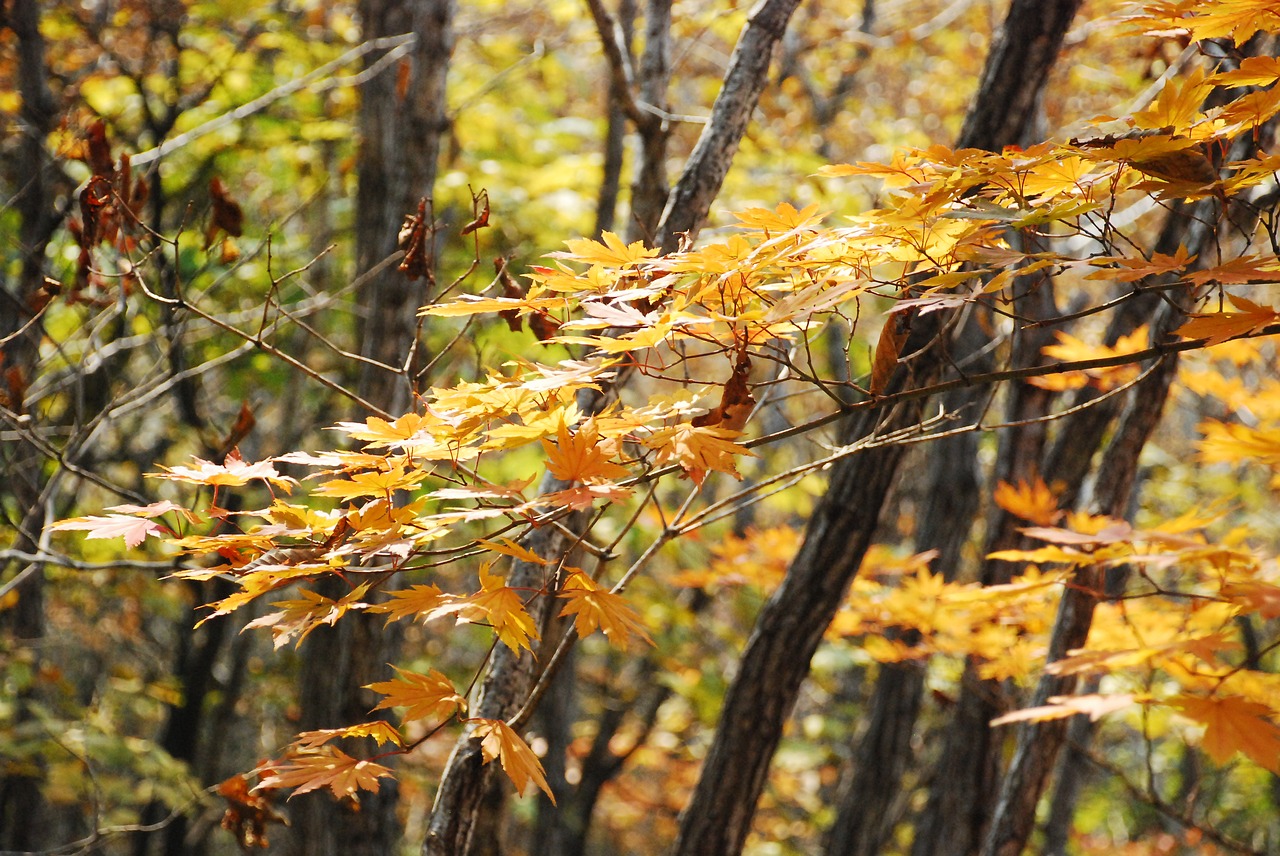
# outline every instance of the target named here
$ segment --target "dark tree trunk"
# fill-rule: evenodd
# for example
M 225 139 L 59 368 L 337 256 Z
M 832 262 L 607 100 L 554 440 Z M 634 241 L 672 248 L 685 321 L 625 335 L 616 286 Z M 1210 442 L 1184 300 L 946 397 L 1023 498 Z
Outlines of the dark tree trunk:
M 25 410 L 22 396 L 31 380 L 42 329 L 31 308 L 45 277 L 45 250 L 59 218 L 52 201 L 56 197 L 54 168 L 45 148 L 45 138 L 55 123 L 57 108 L 46 79 L 45 43 L 39 29 L 40 5 L 36 0 L 15 0 L 8 12 L 7 23 L 16 36 L 18 88 L 22 103 L 19 116 L 22 136 L 14 169 L 23 178 L 12 204 L 20 216 L 19 235 L 22 263 L 15 282 L 6 281 L 0 293 L 0 368 L 6 381 L 0 386 L 7 410 L 21 415 Z M 21 439 L 5 443 L 0 457 L 5 485 L 0 490 L 11 494 L 17 531 L 12 546 L 19 551 L 36 554 L 44 515 L 42 494 L 46 481 L 43 471 L 43 456 L 31 442 Z M 18 603 L 0 614 L 0 630 L 25 659 L 30 674 L 38 672 L 42 637 L 45 633 L 43 564 L 13 561 L 0 566 L 0 581 L 9 582 L 21 577 L 14 590 Z M 26 850 L 39 848 L 44 805 L 39 786 L 39 772 L 6 770 L 0 780 L 0 849 Z M 30 717 L 31 687 L 22 687 L 13 717 L 20 722 Z M 5 425 L 23 437 L 20 425 Z
M 399 231 L 405 216 L 416 212 L 420 200 L 432 196 L 442 136 L 447 129 L 445 81 L 452 48 L 453 0 L 361 0 L 360 11 L 366 40 L 412 33 L 416 40 L 408 57 L 408 83 L 386 70 L 366 83 L 362 90 L 356 231 L 357 273 L 369 272 L 396 250 Z M 373 617 L 361 614 L 314 632 L 301 647 L 300 705 L 302 729 L 334 728 L 367 720 L 377 698 L 362 686 L 390 677 L 386 664 L 395 659 L 401 641 L 398 629 Z M 359 328 L 362 356 L 381 365 L 363 363 L 358 388 L 361 398 L 390 413 L 400 414 L 412 407 L 418 328 L 417 309 L 425 300 L 431 276 L 414 281 L 393 267 L 374 276 L 359 297 L 363 313 Z M 335 803 L 323 794 L 307 794 L 293 800 L 294 851 L 302 856 L 379 856 L 395 851 L 402 833 L 395 811 L 399 793 L 394 782 L 386 781 L 377 794 L 362 794 L 358 811 Z M 321 591 L 334 597 L 346 593 L 344 584 L 335 579 L 326 582 Z M 366 57 L 366 67 L 378 58 Z

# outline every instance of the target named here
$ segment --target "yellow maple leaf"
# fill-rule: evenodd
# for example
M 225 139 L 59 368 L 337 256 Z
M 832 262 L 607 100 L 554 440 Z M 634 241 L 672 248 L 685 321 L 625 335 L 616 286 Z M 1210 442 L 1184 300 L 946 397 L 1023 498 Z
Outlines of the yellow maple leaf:
M 994 492 L 994 500 L 999 507 L 1019 518 L 1045 526 L 1052 526 L 1063 514 L 1058 509 L 1057 501 L 1052 492 L 1039 475 L 1031 482 L 1020 481 L 1016 487 L 1002 480 L 998 484 Z
M 1280 426 L 1261 426 L 1256 428 L 1239 424 L 1207 420 L 1199 426 L 1203 436 L 1197 445 L 1200 460 L 1211 463 L 1236 463 L 1258 461 L 1274 466 L 1280 466 Z
M 393 666 L 397 674 L 396 679 L 368 684 L 367 688 L 386 697 L 372 709 L 408 708 L 403 716 L 405 720 L 425 719 L 438 717 L 445 718 L 465 710 L 467 706 L 466 699 L 458 693 L 451 681 L 442 673 L 434 669 L 425 674 L 404 670 Z
M 595 420 L 589 420 L 580 426 L 576 432 L 570 434 L 566 425 L 561 423 L 557 432 L 557 441 L 553 443 L 543 438 L 542 443 L 547 455 L 547 469 L 555 478 L 568 482 L 580 481 L 585 482 L 608 480 L 627 477 L 630 473 L 627 468 L 609 460 L 611 450 L 601 442 Z
M 516 653 L 522 648 L 532 650 L 529 640 L 541 638 L 539 632 L 532 618 L 526 610 L 520 594 L 515 590 L 505 585 L 502 577 L 489 573 L 490 564 L 485 562 L 478 571 L 482 590 L 470 596 L 444 596 L 448 602 L 435 608 L 426 616 L 427 620 L 450 614 L 456 615 L 459 623 L 472 622 L 487 622 L 492 625 L 500 640 Z
M 1280 775 L 1280 728 L 1270 719 L 1276 712 L 1268 706 L 1234 696 L 1197 697 L 1179 696 L 1171 701 L 1183 714 L 1206 726 L 1201 746 L 1212 760 L 1221 766 L 1238 751 L 1275 775 Z
M 1061 331 L 1057 333 L 1058 343 L 1043 347 L 1042 352 L 1046 358 L 1067 363 L 1074 363 L 1115 358 L 1141 351 L 1147 347 L 1148 335 L 1147 325 L 1143 325 L 1126 336 L 1121 336 L 1112 347 L 1101 343 L 1090 343 Z M 1136 364 L 1111 365 L 1061 372 L 1056 374 L 1029 378 L 1028 382 L 1042 388 L 1058 390 L 1076 388 L 1088 384 L 1104 391 L 1115 388 L 1131 381 L 1138 376 L 1139 368 Z
M 741 480 L 734 460 L 737 455 L 756 455 L 733 440 L 741 433 L 717 426 L 701 427 L 686 423 L 657 430 L 644 441 L 644 445 L 657 451 L 657 464 L 676 462 L 695 483 L 701 485 L 708 471 L 721 471 Z
M 385 720 L 376 720 L 341 728 L 321 729 L 303 732 L 297 735 L 292 745 L 292 752 L 305 752 L 315 750 L 334 739 L 352 737 L 366 737 L 374 739 L 378 746 L 389 743 L 404 747 L 404 739 L 396 728 Z
M 555 805 L 555 798 L 546 780 L 544 771 L 537 757 L 521 737 L 502 720 L 490 719 L 480 719 L 472 733 L 471 737 L 481 740 L 481 751 L 486 763 L 498 759 L 504 771 L 521 795 L 531 780 Z
M 655 248 L 647 247 L 643 241 L 636 241 L 627 245 L 614 232 L 604 231 L 600 241 L 585 239 L 577 239 L 566 241 L 569 252 L 560 252 L 550 253 L 549 257 L 576 261 L 613 268 L 634 266 L 657 255 L 659 251 Z
M 620 595 L 614 594 L 602 588 L 588 576 L 579 571 L 569 575 L 559 596 L 569 601 L 559 615 L 563 616 L 574 615 L 576 632 L 581 638 L 600 628 L 612 644 L 623 645 L 634 635 L 653 645 L 653 641 L 647 633 L 639 616 Z
M 388 614 L 388 622 L 405 618 L 426 618 L 436 608 L 445 602 L 446 598 L 441 589 L 434 585 L 421 585 L 413 585 L 410 589 L 386 592 L 391 599 L 383 603 L 369 605 L 366 611 Z
M 433 414 L 406 413 L 392 422 L 375 416 L 368 418 L 364 423 L 350 422 L 338 422 L 335 427 L 354 439 L 367 441 L 371 447 L 396 445 L 412 439 L 444 424 L 442 420 Z
M 349 479 L 333 479 L 313 489 L 312 494 L 320 496 L 330 496 L 342 499 L 350 499 L 362 496 L 385 497 L 397 490 L 417 488 L 425 479 L 428 474 L 415 468 L 407 469 L 404 465 L 398 464 L 384 471 L 379 469 L 352 474 Z
M 301 599 L 275 602 L 273 606 L 282 607 L 279 611 L 266 614 L 247 623 L 245 629 L 268 627 L 272 631 L 274 648 L 278 649 L 296 637 L 299 645 L 315 629 L 324 625 L 332 626 L 351 609 L 364 609 L 367 605 L 361 602 L 370 585 L 366 583 L 359 586 L 338 600 L 331 599 L 311 590 L 303 590 Z

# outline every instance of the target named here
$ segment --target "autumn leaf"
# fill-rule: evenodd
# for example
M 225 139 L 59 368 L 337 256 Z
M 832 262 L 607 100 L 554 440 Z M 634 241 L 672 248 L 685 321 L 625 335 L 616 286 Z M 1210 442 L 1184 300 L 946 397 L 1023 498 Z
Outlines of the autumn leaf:
M 428 435 L 431 429 L 439 427 L 443 421 L 431 414 L 422 414 L 410 412 L 403 415 L 392 422 L 375 416 L 368 418 L 364 423 L 338 422 L 335 427 L 354 439 L 367 441 L 370 447 L 392 447 L 405 443 L 421 436 Z
M 458 693 L 449 679 L 442 673 L 432 668 L 426 675 L 394 667 L 397 674 L 396 679 L 368 684 L 367 688 L 386 697 L 372 709 L 377 710 L 398 707 L 407 708 L 403 719 L 408 720 L 435 718 L 445 718 L 466 710 L 467 704 L 466 699 Z
M 388 615 L 388 622 L 405 618 L 426 620 L 432 611 L 446 601 L 446 597 L 440 588 L 434 585 L 418 584 L 406 590 L 391 591 L 386 593 L 390 599 L 386 602 L 368 605 L 367 611 L 374 613 L 384 613 Z
M 755 455 L 749 450 L 733 441 L 740 434 L 717 426 L 699 427 L 687 423 L 657 430 L 644 441 L 644 445 L 657 451 L 657 463 L 676 462 L 695 483 L 701 485 L 708 471 L 721 471 L 740 479 L 734 459 L 738 455 Z
M 403 465 L 398 464 L 386 470 L 374 470 L 353 474 L 349 479 L 332 479 L 311 490 L 315 495 L 336 497 L 342 499 L 352 499 L 363 496 L 386 497 L 398 490 L 409 490 L 420 486 L 428 474 L 415 468 L 408 469 Z
M 251 463 L 245 461 L 236 448 L 226 455 L 222 466 L 197 457 L 193 459 L 196 466 L 160 467 L 166 472 L 148 474 L 152 477 L 215 486 L 242 486 L 253 480 L 263 480 L 286 490 L 297 483 L 295 479 L 280 475 L 270 460 Z
M 555 798 L 548 784 L 540 761 L 523 739 L 502 720 L 490 719 L 480 719 L 471 735 L 473 739 L 481 739 L 481 751 L 486 764 L 497 758 L 503 769 L 519 793 L 523 793 L 530 780 L 555 804 Z
M 484 540 L 477 540 L 477 545 L 497 553 L 508 556 L 529 564 L 546 565 L 551 564 L 553 560 L 543 558 L 509 538 L 503 538 L 498 541 Z
M 885 390 L 897 366 L 901 350 L 905 344 L 910 328 L 910 316 L 905 312 L 892 312 L 886 319 L 875 349 L 870 380 L 870 390 L 873 395 L 878 395 Z
M 153 520 L 122 514 L 114 514 L 105 516 L 90 516 L 68 519 L 53 524 L 50 528 L 57 531 L 78 530 L 87 531 L 87 539 L 108 539 L 123 537 L 127 547 L 131 548 L 139 546 L 149 535 L 159 535 L 169 532 L 168 528 Z
M 1201 314 L 1194 315 L 1175 332 L 1185 339 L 1205 339 L 1207 345 L 1212 346 L 1238 336 L 1255 334 L 1280 320 L 1280 313 L 1271 307 L 1258 304 L 1238 296 L 1228 295 L 1228 299 L 1238 311 Z
M 597 499 L 614 503 L 623 501 L 635 493 L 633 488 L 611 483 L 577 485 L 563 490 L 544 494 L 537 500 L 537 504 L 573 510 L 581 510 L 592 506 Z
M 555 478 L 568 482 L 580 481 L 586 482 L 607 480 L 626 477 L 631 474 L 626 468 L 609 460 L 609 451 L 602 446 L 594 419 L 580 425 L 576 432 L 570 434 L 566 425 L 562 423 L 557 432 L 557 441 L 553 443 L 543 438 L 542 443 L 547 456 L 547 469 Z
M 315 750 L 335 739 L 346 738 L 372 738 L 378 746 L 390 743 L 400 747 L 404 747 L 404 739 L 392 724 L 384 720 L 376 720 L 341 728 L 322 729 L 300 732 L 292 743 L 293 751 L 303 752 Z
M 1033 482 L 1020 481 L 1015 487 L 1001 479 L 994 492 L 994 500 L 999 507 L 1019 518 L 1044 526 L 1052 526 L 1063 514 L 1058 509 L 1057 500 L 1045 482 L 1037 475 Z
M 1148 347 L 1148 325 L 1142 325 L 1131 333 L 1121 337 L 1111 346 L 1101 343 L 1090 343 L 1061 331 L 1057 333 L 1058 343 L 1046 346 L 1042 350 L 1043 355 L 1051 360 L 1070 363 L 1119 357 L 1140 351 Z M 1139 368 L 1135 363 L 1065 371 L 1050 375 L 1029 378 L 1028 382 L 1042 388 L 1057 390 L 1077 388 L 1087 385 L 1106 391 L 1130 382 L 1138 376 Z
M 638 636 L 650 645 L 654 644 L 645 629 L 640 618 L 621 596 L 610 592 L 602 588 L 588 576 L 579 571 L 568 576 L 559 597 L 569 600 L 559 615 L 564 616 L 574 615 L 576 631 L 581 638 L 600 628 L 612 644 L 624 646 L 632 635 Z
M 233 199 L 220 178 L 214 177 L 210 182 L 209 188 L 212 211 L 210 221 L 206 229 L 205 240 L 206 251 L 212 244 L 214 239 L 220 230 L 230 237 L 240 237 L 243 233 L 243 211 L 240 205 Z
M 459 623 L 486 621 L 492 625 L 500 640 L 516 653 L 522 648 L 532 650 L 529 639 L 539 639 L 540 635 L 532 618 L 526 610 L 519 592 L 506 586 L 500 576 L 488 573 L 490 565 L 486 562 L 479 570 L 481 591 L 466 597 L 447 596 L 448 602 L 433 609 L 427 616 L 427 621 L 446 615 L 456 615 Z
M 1215 420 L 1207 420 L 1199 426 L 1203 438 L 1198 442 L 1199 460 L 1211 463 L 1239 463 L 1257 461 L 1273 466 L 1280 466 L 1280 426 L 1268 425 L 1253 427 L 1236 423 L 1226 423 Z
M 1064 718 L 1080 714 L 1087 714 L 1093 722 L 1105 715 L 1131 706 L 1136 703 L 1136 696 L 1129 694 L 1101 695 L 1097 693 L 1077 696 L 1049 696 L 1047 705 L 1019 710 L 993 719 L 990 723 L 992 727 L 1021 721 L 1038 722 Z
M 614 232 L 604 231 L 599 242 L 588 239 L 576 239 L 565 242 L 570 251 L 549 253 L 549 257 L 600 265 L 612 268 L 620 268 L 636 265 L 659 254 L 657 249 L 648 247 L 640 240 L 627 245 Z
M 392 776 L 391 769 L 370 760 L 357 759 L 332 746 L 327 745 L 316 751 L 293 754 L 282 762 L 271 762 L 266 767 L 265 774 L 253 791 L 259 791 L 292 788 L 290 798 L 326 787 L 339 799 L 349 798 L 358 800 L 357 791 L 364 790 L 379 792 L 379 778 Z
M 296 637 L 299 644 L 317 627 L 334 624 L 350 610 L 367 608 L 362 599 L 369 589 L 368 583 L 358 586 L 337 601 L 310 590 L 303 590 L 301 599 L 273 602 L 273 606 L 282 607 L 279 611 L 269 613 L 247 623 L 245 629 L 267 627 L 272 631 L 274 647 L 278 649 Z
M 1206 726 L 1201 746 L 1214 762 L 1221 766 L 1238 751 L 1275 775 L 1280 775 L 1280 729 L 1269 717 L 1275 712 L 1268 706 L 1233 696 L 1196 697 L 1183 695 L 1173 699 L 1171 703 L 1185 715 Z
M 733 371 L 722 392 L 721 399 L 717 407 L 706 414 L 694 418 L 690 423 L 696 427 L 715 426 L 732 431 L 742 431 L 757 402 L 750 393 L 749 382 L 751 363 L 744 347 L 735 364 Z
M 252 848 L 268 848 L 269 844 L 266 828 L 269 823 L 288 825 L 288 820 L 273 808 L 270 792 L 259 794 L 251 792 L 246 777 L 237 774 L 221 782 L 215 792 L 227 802 L 227 807 L 221 820 L 221 826 L 233 835 L 242 851 L 248 852 Z

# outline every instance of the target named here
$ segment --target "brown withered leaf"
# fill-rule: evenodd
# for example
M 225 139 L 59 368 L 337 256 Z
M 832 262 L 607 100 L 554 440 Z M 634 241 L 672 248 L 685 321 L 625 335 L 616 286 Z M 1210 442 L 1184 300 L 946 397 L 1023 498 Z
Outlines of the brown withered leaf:
M 269 823 L 288 825 L 288 820 L 273 808 L 271 792 L 257 793 L 251 791 L 243 775 L 235 775 L 224 781 L 217 788 L 217 793 L 228 803 L 220 825 L 232 834 L 242 852 L 249 852 L 255 848 L 267 848 L 269 844 L 266 830 Z
M 244 401 L 235 421 L 227 435 L 219 444 L 219 451 L 217 457 L 224 457 L 234 449 L 249 435 L 256 425 L 256 418 L 247 401 Z
M 523 299 L 526 293 L 508 272 L 508 260 L 504 257 L 493 259 L 497 278 L 502 287 L 502 297 L 510 299 Z M 522 320 L 517 309 L 499 310 L 499 316 L 503 318 L 512 332 L 520 332 L 522 328 Z
M 897 365 L 901 349 L 905 343 L 910 329 L 910 316 L 906 313 L 892 312 L 887 319 L 877 344 L 873 359 L 870 386 L 871 394 L 877 395 L 884 391 Z
M 110 180 L 96 173 L 87 183 L 80 195 L 79 202 L 81 213 L 81 227 L 78 239 L 81 247 L 87 249 L 93 246 L 106 237 L 107 225 L 109 220 L 112 189 Z
M 26 376 L 22 368 L 16 365 L 5 367 L 4 372 L 5 388 L 0 393 L 0 401 L 7 407 L 20 414 L 24 412 L 23 404 L 27 387 Z M 3 363 L 3 354 L 0 354 L 0 363 Z
M 101 176 L 110 179 L 114 174 L 114 160 L 106 133 L 105 123 L 99 119 L 89 126 L 86 132 L 87 142 L 86 162 L 90 167 L 94 176 Z
M 206 231 L 206 250 L 210 247 L 219 230 L 234 238 L 243 234 L 243 209 L 230 195 L 226 188 L 218 177 L 213 177 L 209 186 L 212 208 L 211 219 Z
M 412 76 L 412 61 L 407 57 L 400 60 L 397 66 L 395 92 L 397 102 L 403 103 L 408 92 Z
M 529 316 L 529 327 L 539 341 L 545 341 L 555 336 L 559 330 L 560 322 L 544 311 L 540 311 Z
M 410 281 L 425 277 L 430 281 L 433 275 L 431 264 L 431 234 L 432 230 L 428 213 L 428 200 L 424 197 L 418 202 L 417 213 L 406 216 L 399 233 L 399 247 L 406 253 L 398 267 Z
M 717 426 L 732 431 L 742 431 L 757 402 L 750 393 L 749 383 L 751 361 L 744 348 L 740 351 L 731 376 L 724 386 L 720 403 L 716 408 L 707 413 L 692 419 L 691 424 L 695 427 Z

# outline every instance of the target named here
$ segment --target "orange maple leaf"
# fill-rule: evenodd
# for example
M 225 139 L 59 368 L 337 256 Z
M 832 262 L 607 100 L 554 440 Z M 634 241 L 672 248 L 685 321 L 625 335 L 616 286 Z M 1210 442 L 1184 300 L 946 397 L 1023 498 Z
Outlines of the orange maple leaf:
M 1045 526 L 1052 526 L 1062 515 L 1053 493 L 1041 478 L 1037 475 L 1033 482 L 1020 481 L 1016 487 L 1002 480 L 998 484 L 994 492 L 994 500 L 999 507 L 1019 518 Z
M 295 739 L 292 745 L 292 751 L 301 752 L 316 750 L 333 739 L 352 737 L 366 737 L 374 739 L 378 746 L 388 743 L 403 747 L 404 741 L 398 730 L 386 720 L 375 720 L 342 728 L 321 729 L 302 732 Z
M 638 614 L 621 597 L 602 588 L 585 573 L 576 572 L 569 575 L 559 596 L 569 601 L 561 612 L 561 616 L 575 615 L 575 629 L 580 637 L 585 637 L 598 628 L 602 630 L 611 643 L 624 646 L 631 636 L 638 636 L 651 645 L 655 644 L 647 633 Z
M 580 426 L 575 433 L 570 434 L 566 425 L 561 424 L 557 432 L 557 443 L 543 438 L 542 443 L 548 457 L 547 469 L 555 478 L 569 482 L 579 481 L 588 482 L 627 477 L 630 473 L 626 468 L 609 460 L 608 450 L 601 444 L 595 420 L 589 420 Z
M 446 595 L 447 603 L 434 609 L 426 616 L 427 620 L 450 614 L 457 615 L 459 623 L 486 621 L 492 625 L 500 640 L 516 653 L 522 648 L 532 650 L 529 639 L 539 639 L 540 635 L 532 618 L 526 610 L 520 594 L 515 590 L 506 586 L 500 576 L 489 573 L 490 563 L 485 563 L 479 570 L 481 591 L 469 596 L 459 597 Z
M 1235 696 L 1205 697 L 1179 696 L 1171 703 L 1190 718 L 1206 726 L 1202 747 L 1214 762 L 1221 765 L 1238 751 L 1274 774 L 1280 775 L 1280 728 L 1269 718 L 1276 712 L 1265 705 Z
M 1193 316 L 1175 332 L 1186 339 L 1206 339 L 1209 347 L 1239 336 L 1256 333 L 1280 320 L 1280 313 L 1271 307 L 1258 304 L 1241 297 L 1228 294 L 1228 299 L 1238 311 L 1201 314 Z
M 555 798 L 546 780 L 543 769 L 537 757 L 521 737 L 502 720 L 490 719 L 480 719 L 472 733 L 471 737 L 481 740 L 481 751 L 486 763 L 497 758 L 518 792 L 522 793 L 531 779 L 555 805 Z
M 405 707 L 404 720 L 448 717 L 467 708 L 466 699 L 458 693 L 451 681 L 442 673 L 432 668 L 426 675 L 394 667 L 397 674 L 396 679 L 368 684 L 367 688 L 386 697 L 372 709 L 389 709 L 395 707 Z
M 293 788 L 291 797 L 327 787 L 336 797 L 357 799 L 357 791 L 366 790 L 376 793 L 379 789 L 378 779 L 392 775 L 391 770 L 373 761 L 355 758 L 334 747 L 326 745 L 318 751 L 293 754 L 284 763 L 270 762 L 262 770 L 270 770 L 252 791 Z

